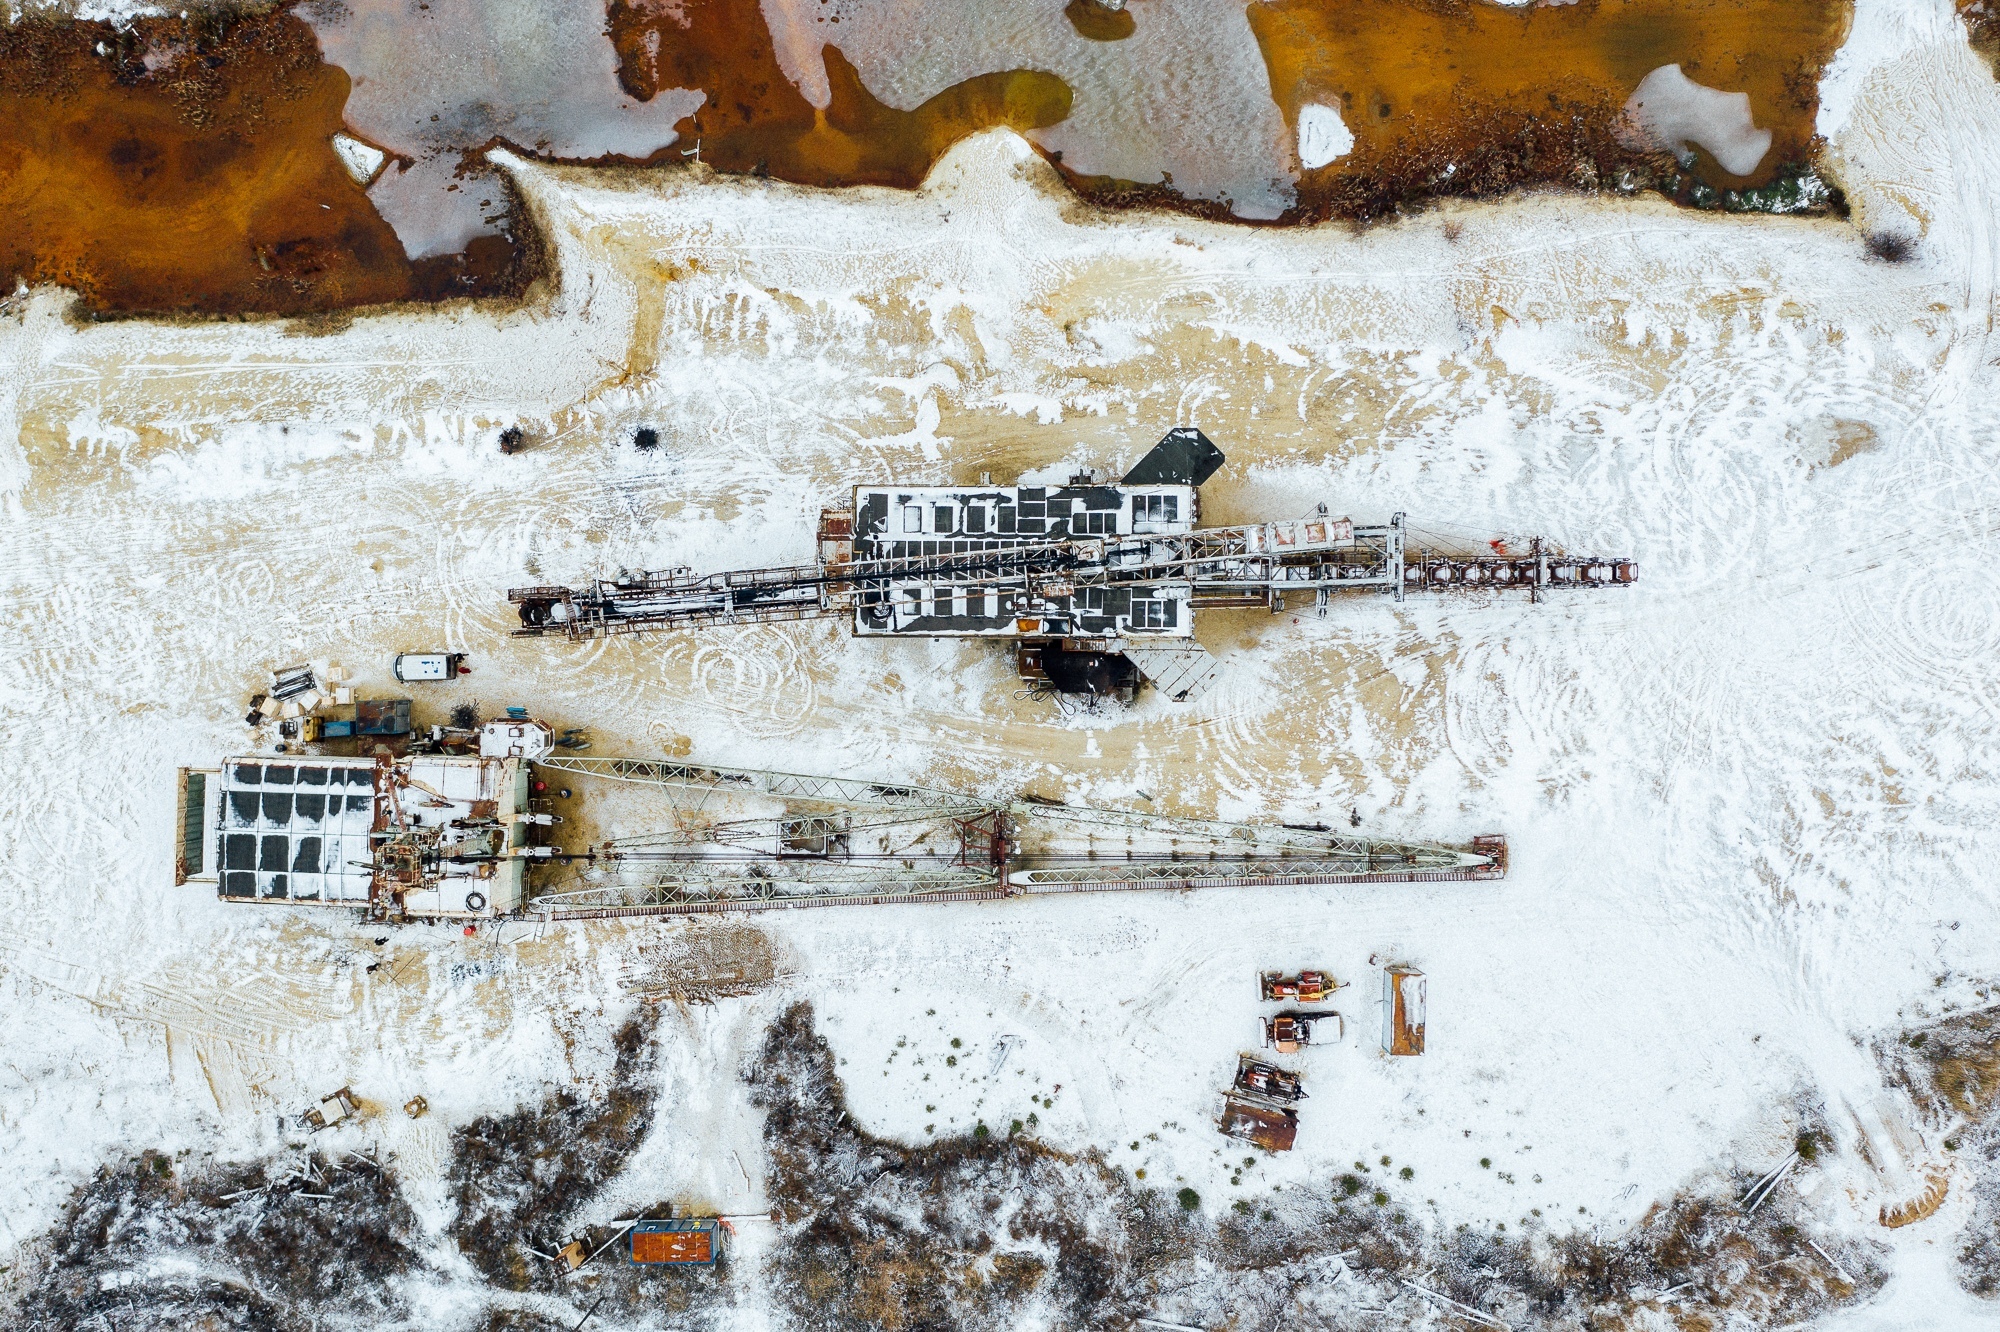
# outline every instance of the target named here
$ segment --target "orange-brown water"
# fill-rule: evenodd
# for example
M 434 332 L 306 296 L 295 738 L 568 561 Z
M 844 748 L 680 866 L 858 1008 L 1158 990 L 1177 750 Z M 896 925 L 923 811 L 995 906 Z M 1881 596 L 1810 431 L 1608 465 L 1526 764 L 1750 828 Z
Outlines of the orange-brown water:
M 520 290 L 531 268 L 513 240 L 483 236 L 466 254 L 410 264 L 400 243 L 329 147 L 350 88 L 348 74 L 325 63 L 308 27 L 284 9 L 232 19 L 142 20 L 127 27 L 37 20 L 0 30 L 0 204 L 13 224 L 0 238 L 0 279 L 69 285 L 95 310 L 294 314 L 400 300 Z M 1763 205 L 1749 187 L 1781 188 L 1814 158 L 1818 79 L 1845 34 L 1851 6 L 1814 0 L 1596 0 L 1510 9 L 1481 0 L 1259 0 L 1247 12 L 1279 110 L 1291 126 L 1310 102 L 1336 107 L 1355 140 L 1352 152 L 1297 178 L 1298 204 L 1283 220 L 1373 216 L 1437 195 L 1495 195 L 1526 184 L 1663 189 L 1686 202 Z M 996 69 L 959 81 L 907 111 L 874 96 L 836 45 L 823 48 L 829 104 L 816 109 L 784 72 L 757 0 L 612 0 L 605 19 L 624 93 L 643 101 L 675 87 L 701 89 L 707 100 L 676 126 L 684 139 L 657 157 L 672 162 L 696 140 L 710 165 L 816 185 L 915 185 L 954 142 L 986 127 L 1047 128 L 1070 116 L 1073 92 L 1061 77 L 1035 69 Z M 1754 123 L 1774 137 L 1754 174 L 1733 177 L 1702 151 L 1687 168 L 1621 141 L 1616 129 L 1627 97 L 1648 72 L 1671 63 L 1705 86 L 1748 93 Z M 1148 185 L 1075 172 L 1050 153 L 1078 193 L 1102 203 L 1142 202 L 1220 213 L 1224 205 L 1179 197 L 1170 182 Z M 1077 0 L 1049 19 L 1090 38 L 1095 51 L 1120 50 L 1148 16 Z M 1197 89 L 1217 98 L 1266 95 L 1264 89 Z M 1962 0 L 1973 21 L 2000 0 Z
M 708 93 L 702 108 L 677 126 L 685 143 L 699 141 L 702 159 L 721 170 L 765 174 L 802 184 L 915 186 L 951 145 L 969 134 L 998 125 L 1025 130 L 1055 125 L 1069 114 L 1072 94 L 1060 78 L 1034 70 L 994 72 L 958 83 L 908 112 L 890 108 L 871 94 L 836 46 L 823 50 L 831 101 L 824 110 L 813 107 L 781 70 L 757 0 L 701 0 L 683 6 L 612 1 L 607 24 L 619 61 L 619 82 L 632 97 L 647 101 L 664 88 L 695 88 Z
M 0 216 L 0 278 L 71 286 L 96 311 L 138 310 L 293 313 L 409 298 L 417 289 L 401 247 L 329 146 L 348 93 L 348 77 L 320 62 L 318 47 L 303 23 L 279 13 L 216 27 L 173 20 L 140 20 L 121 33 L 109 25 L 28 21 L 0 31 Z M 149 51 L 172 60 L 149 73 L 143 59 Z
M 1300 179 L 1301 211 L 1310 216 L 1374 214 L 1400 203 L 1438 194 L 1491 195 L 1525 184 L 1607 185 L 1630 170 L 1666 185 L 1678 174 L 1670 157 L 1632 150 L 1615 133 L 1625 101 L 1649 71 L 1674 63 L 1695 83 L 1748 95 L 1755 126 L 1772 131 L 1772 146 L 1752 175 L 1734 176 L 1698 149 L 1691 175 L 1718 192 L 1766 185 L 1814 156 L 1819 79 L 1846 35 L 1852 8 L 1823 0 L 1580 0 L 1576 4 L 1506 7 L 1481 0 L 1262 0 L 1247 11 L 1288 123 L 1295 124 L 1302 104 L 1337 106 L 1355 141 L 1353 152 Z

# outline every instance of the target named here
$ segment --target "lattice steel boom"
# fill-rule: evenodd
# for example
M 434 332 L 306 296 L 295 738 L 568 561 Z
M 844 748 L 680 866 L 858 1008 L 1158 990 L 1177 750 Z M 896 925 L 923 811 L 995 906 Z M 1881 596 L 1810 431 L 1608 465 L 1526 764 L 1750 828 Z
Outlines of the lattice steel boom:
M 668 796 L 675 825 L 577 851 L 544 853 L 568 866 L 573 878 L 537 892 L 527 910 L 553 920 L 620 915 L 680 915 L 810 906 L 989 900 L 1033 894 L 1217 886 L 1298 886 L 1336 883 L 1477 881 L 1505 875 L 1505 839 L 1482 836 L 1466 846 L 1365 839 L 1314 826 L 1223 823 L 1116 809 L 1088 809 L 1028 800 L 995 801 L 923 787 L 699 765 L 672 760 L 560 757 L 537 765 L 554 772 L 652 785 Z M 741 798 L 758 807 L 725 818 L 709 802 L 722 795 Z

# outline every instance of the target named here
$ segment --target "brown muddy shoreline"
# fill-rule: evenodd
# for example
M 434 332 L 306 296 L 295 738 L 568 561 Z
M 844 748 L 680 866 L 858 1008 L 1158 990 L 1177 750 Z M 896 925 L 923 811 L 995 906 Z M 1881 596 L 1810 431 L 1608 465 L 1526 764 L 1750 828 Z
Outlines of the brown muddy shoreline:
M 0 204 L 18 223 L 0 242 L 0 274 L 9 284 L 69 286 L 87 315 L 303 316 L 409 302 L 522 297 L 546 268 L 533 221 L 506 181 L 501 232 L 416 262 L 332 149 L 352 85 L 290 3 L 113 24 L 31 15 L 0 31 Z M 1817 82 L 1846 33 L 1849 7 L 1796 1 L 1581 0 L 1578 4 L 1504 11 L 1481 0 L 1264 0 L 1248 13 L 1287 126 L 1309 102 L 1339 106 L 1355 137 L 1352 151 L 1323 168 L 1298 171 L 1295 204 L 1262 226 L 1392 218 L 1443 198 L 1491 199 L 1534 187 L 1620 195 L 1656 191 L 1688 207 L 1845 217 L 1842 194 L 1815 175 Z M 905 112 L 874 97 L 838 46 L 824 47 L 830 105 L 816 109 L 782 71 L 756 0 L 696 0 L 676 10 L 650 0 L 612 0 L 605 18 L 622 92 L 643 104 L 668 88 L 701 88 L 707 100 L 674 127 L 716 169 L 829 188 L 864 184 L 914 188 L 954 143 L 985 128 L 1047 129 L 1071 115 L 1072 89 L 1054 74 L 1021 68 L 969 77 Z M 1617 132 L 1624 91 L 1653 62 L 1676 56 L 1692 78 L 1747 91 L 1758 126 L 1773 129 L 1773 144 L 1755 174 L 1734 177 L 1699 148 L 1681 155 L 1636 148 Z M 1158 209 L 1239 222 L 1226 202 L 1187 197 L 1168 180 L 1147 184 L 1081 172 L 1044 150 L 1071 189 L 1094 207 Z M 549 159 L 503 138 L 456 148 L 468 186 L 485 149 L 500 145 Z M 682 161 L 679 142 L 638 162 L 656 168 Z M 1141 5 L 1096 39 L 1147 21 Z M 634 158 L 612 156 L 567 160 L 583 165 L 633 165 Z

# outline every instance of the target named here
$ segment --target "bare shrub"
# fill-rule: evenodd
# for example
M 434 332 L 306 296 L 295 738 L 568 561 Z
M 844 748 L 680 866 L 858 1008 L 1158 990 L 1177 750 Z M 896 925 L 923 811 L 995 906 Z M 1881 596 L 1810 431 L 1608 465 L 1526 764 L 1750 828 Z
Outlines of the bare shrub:
M 1945 1146 L 1968 1166 L 1974 1207 L 1972 1217 L 1961 1233 L 1957 1267 L 1960 1284 L 1971 1293 L 1989 1299 L 2000 1298 L 2000 1009 L 1985 1009 L 1910 1030 L 1878 1052 L 1920 1106 L 1927 1106 L 1946 1130 Z
M 1680 1327 L 1722 1326 L 1747 1317 L 1767 1326 L 1805 1319 L 1880 1286 L 1884 1274 L 1871 1253 L 1825 1236 L 1812 1248 L 1790 1195 L 1748 1214 L 1734 1202 L 1748 1182 L 1723 1178 L 1653 1209 L 1636 1229 L 1613 1239 L 1429 1228 L 1388 1181 L 1340 1180 L 1237 1201 L 1212 1219 L 1171 1191 L 1143 1186 L 1093 1153 L 1067 1154 L 1027 1139 L 970 1136 L 915 1148 L 876 1138 L 851 1124 L 833 1057 L 815 1031 L 810 1007 L 799 1003 L 780 1016 L 745 1076 L 767 1116 L 770 1185 L 782 1236 L 772 1258 L 781 1305 L 793 1326 L 839 1332 L 1001 1328 L 1040 1320 L 1060 1328 L 1128 1326 L 1138 1316 L 1242 1332 L 1429 1326 L 1449 1299 L 1528 1329 L 1645 1328 L 1661 1308 L 1652 1298 L 1672 1290 Z
M 579 1208 L 590 1200 L 638 1146 L 653 1122 L 656 1010 L 644 1007 L 614 1037 L 615 1060 L 608 1087 L 601 1097 L 587 1098 L 565 1088 L 536 1106 L 476 1120 L 454 1133 L 449 1180 L 458 1211 L 450 1232 L 461 1250 L 486 1279 L 506 1289 L 553 1291 L 560 1287 L 552 1264 L 535 1259 L 520 1242 L 528 1230 L 556 1245 Z
M 74 1196 L 48 1239 L 49 1261 L 17 1312 L 22 1328 L 75 1328 L 93 1319 L 123 1328 L 153 1327 L 286 1328 L 311 1326 L 329 1309 L 350 1319 L 394 1321 L 402 1316 L 390 1279 L 411 1271 L 417 1258 L 408 1241 L 416 1222 L 388 1173 L 371 1161 L 353 1156 L 340 1165 L 316 1163 L 312 1178 L 273 1177 L 268 1166 L 222 1167 L 184 1180 L 165 1156 L 149 1153 L 104 1169 Z M 176 1256 L 184 1261 L 165 1265 L 156 1260 Z M 158 1276 L 161 1267 L 186 1269 Z

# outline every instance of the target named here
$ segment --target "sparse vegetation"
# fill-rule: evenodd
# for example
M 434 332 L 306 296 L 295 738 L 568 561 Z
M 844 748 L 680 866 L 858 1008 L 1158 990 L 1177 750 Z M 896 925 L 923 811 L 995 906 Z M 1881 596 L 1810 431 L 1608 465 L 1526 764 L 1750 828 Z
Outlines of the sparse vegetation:
M 484 1278 L 507 1290 L 554 1292 L 566 1284 L 552 1263 L 535 1258 L 524 1245 L 532 1235 L 550 1253 L 572 1234 L 579 1212 L 606 1180 L 616 1174 L 652 1125 L 655 1099 L 653 1030 L 658 1010 L 648 1005 L 616 1032 L 609 1086 L 596 1096 L 565 1089 L 537 1106 L 473 1121 L 454 1135 L 449 1182 L 458 1213 L 448 1233 Z M 596 1285 L 619 1265 L 607 1263 L 574 1280 Z M 605 1292 L 615 1301 L 634 1295 L 628 1280 Z M 592 1248 L 610 1237 L 591 1235 Z
M 1531 1206 L 1522 1227 L 1430 1233 L 1359 1169 L 1318 1188 L 1288 1185 L 1264 1207 L 1240 1198 L 1210 1214 L 1193 1185 L 1149 1186 L 1092 1152 L 1066 1154 L 1022 1133 L 971 1132 L 913 1148 L 873 1137 L 852 1125 L 836 1065 L 803 1003 L 782 1014 L 744 1075 L 766 1118 L 767 1180 L 779 1233 L 766 1262 L 783 1321 L 803 1332 L 996 1332 L 1032 1321 L 1055 1327 L 1124 1326 L 1137 1316 L 1252 1332 L 1340 1326 L 1366 1308 L 1372 1327 L 1422 1327 L 1432 1307 L 1406 1298 L 1408 1279 L 1522 1329 L 1639 1328 L 1651 1293 L 1680 1287 L 1679 1327 L 1796 1324 L 1876 1289 L 1883 1272 L 1866 1247 L 1808 1231 L 1795 1194 L 1780 1194 L 1752 1215 L 1735 1204 L 1739 1181 L 1725 1178 L 1654 1208 L 1633 1232 L 1614 1240 L 1546 1233 Z M 13 1326 L 228 1330 L 409 1326 L 417 1313 L 401 1304 L 409 1280 L 450 1280 L 419 1258 L 419 1227 L 387 1171 L 359 1158 L 319 1167 L 309 1189 L 251 1166 L 185 1179 L 168 1158 L 151 1153 L 104 1172 L 73 1200 Z M 456 1134 L 448 1179 L 459 1210 L 446 1232 L 487 1281 L 530 1300 L 496 1302 L 469 1325 L 483 1332 L 527 1332 L 555 1326 L 532 1302 L 549 1296 L 596 1310 L 601 1323 L 699 1327 L 732 1299 L 728 1267 L 661 1275 L 602 1259 L 569 1278 L 528 1251 L 583 1233 L 595 1247 L 618 1233 L 579 1225 L 605 1183 L 622 1172 L 655 1117 L 650 1008 L 616 1034 L 614 1067 L 601 1092 L 559 1091 L 539 1106 L 476 1121 Z M 1916 1073 L 1976 1110 L 2000 1100 L 1990 1032 L 1973 1023 L 1929 1032 Z M 1823 1129 L 1809 1122 L 1799 1141 L 1823 1152 Z M 638 1213 L 664 1215 L 664 1199 Z
M 335 1160 L 296 1151 L 277 1162 L 210 1168 L 186 1176 L 164 1155 L 150 1152 L 104 1170 L 73 1198 L 45 1244 L 48 1261 L 8 1325 L 51 1332 L 92 1326 L 183 1332 L 302 1332 L 317 1327 L 394 1328 L 424 1321 L 403 1302 L 404 1281 L 425 1277 L 422 1230 L 389 1169 L 370 1158 L 337 1151 Z M 508 1291 L 533 1291 L 600 1307 L 597 1319 L 610 1326 L 621 1313 L 671 1317 L 676 1328 L 699 1325 L 693 1316 L 728 1301 L 728 1266 L 659 1274 L 602 1258 L 569 1277 L 521 1243 L 531 1233 L 549 1250 L 579 1233 L 595 1248 L 617 1235 L 615 1228 L 578 1226 L 578 1213 L 623 1166 L 653 1121 L 653 1008 L 618 1030 L 609 1085 L 599 1094 L 560 1091 L 538 1106 L 475 1121 L 454 1135 L 448 1177 L 459 1211 L 447 1230 L 482 1277 Z M 497 1332 L 572 1326 L 526 1309 L 495 1307 L 478 1326 Z M 664 1217 L 668 1204 L 662 1199 L 637 1214 Z
M 1607 1243 L 1582 1235 L 1551 1238 L 1535 1223 L 1517 1239 L 1504 1229 L 1432 1237 L 1357 1170 L 1320 1189 L 1286 1187 L 1282 1209 L 1238 1199 L 1210 1218 L 1194 1186 L 1155 1188 L 1120 1173 L 1095 1153 L 1066 1154 L 1028 1138 L 967 1135 L 912 1149 L 855 1129 L 832 1061 L 803 1003 L 781 1017 L 746 1075 L 767 1115 L 770 1182 L 782 1234 L 773 1257 L 775 1286 L 799 1329 L 998 1329 L 1038 1320 L 1057 1327 L 1116 1326 L 1138 1316 L 1253 1332 L 1342 1326 L 1341 1311 L 1381 1307 L 1408 1292 L 1394 1278 L 1437 1282 L 1443 1293 L 1523 1328 L 1634 1327 L 1645 1294 L 1699 1278 L 1679 1307 L 1686 1327 L 1721 1327 L 1738 1313 L 1768 1325 L 1806 1318 L 1877 1287 L 1883 1278 L 1870 1253 L 1823 1235 L 1815 1240 L 1855 1281 L 1842 1281 L 1808 1243 L 1793 1201 L 1777 1200 L 1748 1218 L 1733 1206 L 1730 1180 L 1655 1209 L 1632 1235 Z M 1389 1314 L 1370 1314 L 1371 1327 L 1424 1326 L 1429 1306 L 1403 1299 Z
M 259 1329 L 309 1327 L 326 1311 L 338 1310 L 350 1321 L 393 1323 L 405 1317 L 391 1281 L 415 1267 L 415 1219 L 387 1172 L 367 1158 L 351 1157 L 337 1164 L 303 1162 L 311 1175 L 267 1165 L 219 1166 L 184 1179 L 167 1156 L 148 1152 L 102 1171 L 71 1200 L 49 1241 L 47 1263 L 16 1313 L 15 1327 L 52 1330 L 86 1327 Z
M 1907 236 L 1897 232 L 1874 232 L 1866 238 L 1866 250 L 1871 259 L 1890 264 L 1900 264 L 1913 258 L 1915 253 L 1915 242 Z
M 1971 1293 L 1989 1299 L 2000 1299 L 2000 1008 L 1963 1014 L 1905 1034 L 1901 1041 L 1883 1048 L 1884 1061 L 1908 1089 L 1919 1107 L 1927 1107 L 1940 1125 L 1951 1131 L 1943 1145 L 1969 1167 L 1973 1214 L 1961 1233 L 1958 1267 L 1959 1282 Z

